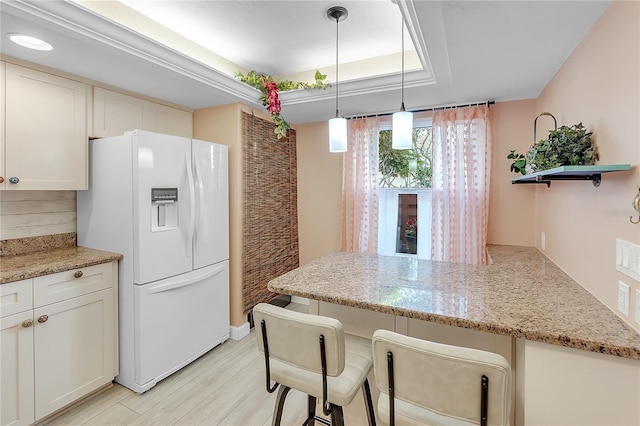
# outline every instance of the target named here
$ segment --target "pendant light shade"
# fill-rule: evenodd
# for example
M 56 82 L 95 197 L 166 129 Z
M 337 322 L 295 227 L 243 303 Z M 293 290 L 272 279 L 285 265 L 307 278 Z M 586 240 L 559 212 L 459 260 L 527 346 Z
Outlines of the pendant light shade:
M 402 61 L 401 84 L 401 106 L 400 111 L 393 114 L 392 123 L 392 149 L 411 149 L 413 146 L 412 133 L 413 135 L 413 114 L 405 110 L 404 101 L 404 21 L 401 17 L 402 27 Z
M 349 13 L 345 7 L 335 6 L 327 9 L 327 17 L 331 20 L 335 20 L 336 24 L 336 80 L 335 84 L 336 88 L 336 109 L 335 118 L 329 120 L 329 152 L 347 152 L 347 119 L 339 117 L 338 101 L 339 97 L 338 59 L 338 47 L 339 35 L 338 30 L 340 21 L 346 19 Z
M 402 110 L 392 115 L 392 149 L 411 149 L 413 145 L 412 141 L 413 125 L 413 113 Z
M 345 118 L 337 117 L 329 120 L 329 148 L 330 152 L 347 152 L 347 121 Z

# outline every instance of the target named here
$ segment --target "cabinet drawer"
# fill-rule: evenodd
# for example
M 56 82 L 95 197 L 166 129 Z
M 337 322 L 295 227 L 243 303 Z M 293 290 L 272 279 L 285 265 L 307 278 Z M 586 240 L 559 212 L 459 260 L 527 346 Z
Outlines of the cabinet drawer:
M 33 309 L 32 284 L 32 279 L 28 279 L 0 285 L 0 316 L 4 317 L 28 310 Z
M 113 270 L 111 262 L 67 271 L 39 277 L 33 279 L 34 285 L 34 307 L 38 307 L 112 287 L 113 285 Z

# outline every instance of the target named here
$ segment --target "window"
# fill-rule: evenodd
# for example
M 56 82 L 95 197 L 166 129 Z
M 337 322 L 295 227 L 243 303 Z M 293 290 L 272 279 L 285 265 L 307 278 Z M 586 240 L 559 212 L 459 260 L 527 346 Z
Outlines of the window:
M 379 138 L 379 188 L 431 188 L 432 174 L 432 126 L 426 127 L 414 127 L 413 132 L 413 148 L 406 150 L 393 150 L 392 145 L 392 133 L 390 129 L 381 130 Z
M 426 259 L 430 258 L 431 187 L 432 179 L 432 129 L 430 121 L 416 122 L 413 132 L 413 148 L 408 150 L 394 150 L 391 146 L 391 132 L 390 125 L 380 131 L 379 154 L 379 210 L 378 253 L 385 255 L 415 256 Z

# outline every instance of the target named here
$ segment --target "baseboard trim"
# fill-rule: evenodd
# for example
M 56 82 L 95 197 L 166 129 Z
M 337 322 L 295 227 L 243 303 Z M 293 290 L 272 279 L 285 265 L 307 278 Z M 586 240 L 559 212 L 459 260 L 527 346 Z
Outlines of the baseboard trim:
M 230 339 L 235 340 L 240 340 L 249 335 L 250 331 L 250 324 L 251 323 L 247 322 L 238 327 L 232 326 L 230 326 Z

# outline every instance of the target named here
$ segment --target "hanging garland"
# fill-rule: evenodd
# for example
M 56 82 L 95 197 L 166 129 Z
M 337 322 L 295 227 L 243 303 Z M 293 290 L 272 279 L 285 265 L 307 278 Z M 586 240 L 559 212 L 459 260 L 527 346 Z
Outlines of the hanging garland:
M 263 105 L 271 115 L 272 120 L 275 125 L 274 132 L 278 139 L 285 137 L 290 126 L 280 115 L 281 109 L 281 105 L 278 94 L 279 92 L 300 89 L 321 89 L 325 90 L 329 85 L 324 82 L 327 76 L 317 71 L 315 73 L 315 83 L 295 82 L 288 80 L 280 82 L 275 82 L 271 76 L 259 74 L 252 70 L 247 75 L 237 72 L 234 76 L 241 81 L 263 92 L 260 98 Z

